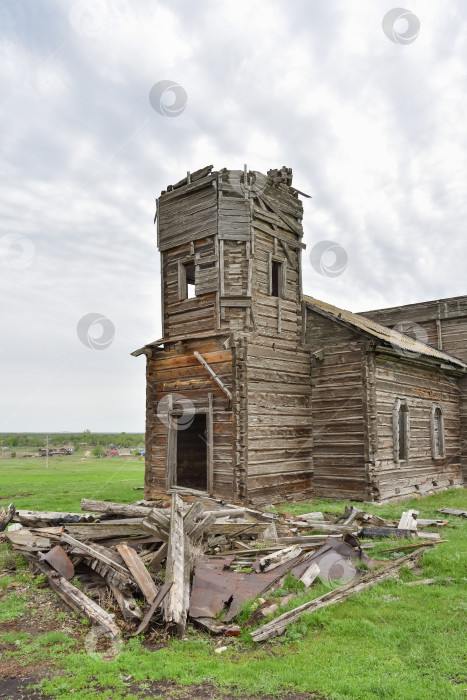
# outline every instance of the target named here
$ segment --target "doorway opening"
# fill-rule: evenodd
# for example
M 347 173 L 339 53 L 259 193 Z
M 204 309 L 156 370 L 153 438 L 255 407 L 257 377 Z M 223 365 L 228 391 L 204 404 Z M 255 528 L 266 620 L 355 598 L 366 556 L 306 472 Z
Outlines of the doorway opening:
M 177 431 L 176 470 L 176 485 L 181 487 L 190 488 L 203 491 L 207 491 L 207 419 L 205 413 L 197 413 L 189 427 Z

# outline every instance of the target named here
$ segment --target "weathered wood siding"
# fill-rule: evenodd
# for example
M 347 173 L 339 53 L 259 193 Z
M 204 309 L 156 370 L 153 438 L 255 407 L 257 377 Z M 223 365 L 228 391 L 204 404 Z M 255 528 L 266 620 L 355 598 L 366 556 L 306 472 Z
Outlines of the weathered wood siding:
M 462 484 L 459 427 L 460 420 L 459 407 L 459 391 L 455 378 L 436 370 L 419 366 L 415 363 L 396 360 L 379 355 L 375 362 L 375 388 L 377 419 L 377 445 L 373 477 L 377 485 L 380 499 L 386 501 L 396 500 L 416 494 L 421 495 L 437 491 L 444 487 Z M 410 429 L 408 457 L 407 461 L 396 462 L 394 456 L 393 407 L 397 398 L 407 399 Z M 444 459 L 433 459 L 430 428 L 430 414 L 433 403 L 440 404 L 444 415 L 446 455 Z
M 200 239 L 193 243 L 175 247 L 162 253 L 163 277 L 163 305 L 165 337 L 187 337 L 191 334 L 195 333 L 199 334 L 206 331 L 215 331 L 217 327 L 216 293 L 218 282 L 218 273 L 216 247 L 214 237 Z M 181 300 L 179 296 L 179 265 L 191 259 L 195 261 L 195 285 L 197 293 L 196 298 Z
M 167 250 L 195 240 L 217 234 L 217 198 L 216 175 L 210 175 L 190 185 L 163 194 L 158 201 L 157 217 L 158 225 L 158 246 L 161 251 Z
M 311 412 L 310 359 L 309 350 L 278 341 L 274 342 L 256 334 L 245 345 L 247 381 L 248 441 L 247 461 L 248 465 L 247 496 L 251 502 L 270 502 L 292 498 L 297 500 L 311 497 L 313 493 L 313 480 Z
M 147 361 L 146 449 L 146 463 L 145 494 L 146 498 L 156 497 L 167 490 L 167 442 L 168 430 L 167 421 L 158 417 L 158 406 L 160 401 L 167 401 L 168 395 L 173 395 L 175 403 L 177 397 L 191 402 L 195 409 L 206 409 L 208 405 L 208 393 L 213 394 L 213 479 L 214 493 L 232 500 L 234 478 L 232 454 L 233 450 L 233 435 L 232 431 L 233 419 L 232 409 L 229 399 L 209 374 L 193 353 L 195 349 L 204 357 L 228 388 L 232 390 L 232 352 L 224 348 L 225 337 L 211 339 L 188 341 L 174 345 L 169 343 L 164 349 L 155 350 Z
M 318 352 L 323 359 L 314 359 L 311 378 L 312 393 L 313 456 L 314 474 L 313 483 L 316 497 L 345 498 L 359 500 L 371 499 L 371 494 L 367 474 L 368 466 L 365 453 L 366 431 L 366 388 L 365 375 L 366 359 L 363 340 L 361 336 L 308 308 L 307 317 L 306 339 L 313 353 Z
M 313 464 L 312 460 L 310 358 L 309 350 L 302 345 L 301 286 L 302 204 L 285 186 L 269 187 L 265 180 L 258 179 L 259 193 L 251 201 L 251 268 L 249 285 L 252 297 L 252 323 L 254 330 L 244 342 L 246 368 L 247 418 L 247 497 L 250 502 L 260 503 L 286 499 L 304 499 L 313 496 Z M 272 291 L 271 266 L 273 260 L 281 264 L 281 292 L 275 297 Z
M 390 327 L 400 323 L 410 323 L 417 324 L 421 330 L 415 328 L 418 339 L 467 362 L 467 296 L 462 296 L 383 309 L 364 312 L 363 315 Z M 461 426 L 462 460 L 464 480 L 467 484 L 467 382 L 461 381 Z

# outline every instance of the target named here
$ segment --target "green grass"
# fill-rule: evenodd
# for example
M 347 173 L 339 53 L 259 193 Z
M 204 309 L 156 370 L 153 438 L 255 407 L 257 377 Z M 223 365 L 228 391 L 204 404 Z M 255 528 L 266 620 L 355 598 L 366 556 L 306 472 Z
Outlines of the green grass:
M 142 486 L 144 481 L 144 462 L 138 458 L 127 459 L 113 458 L 92 458 L 86 459 L 79 456 L 50 457 L 48 469 L 43 458 L 16 459 L 0 460 L 0 507 L 12 502 L 17 509 L 40 510 L 49 510 L 80 512 L 81 497 L 119 502 L 130 502 L 143 498 L 142 491 L 134 491 L 133 486 Z
M 42 690 L 56 698 L 72 694 L 75 699 L 90 700 L 96 697 L 123 699 L 136 698 L 151 681 L 175 681 L 184 686 L 208 682 L 223 690 L 237 693 L 241 696 L 268 694 L 283 697 L 289 692 L 317 692 L 332 700 L 444 700 L 465 698 L 467 692 L 465 631 L 467 607 L 467 557 L 465 545 L 467 523 L 465 519 L 446 516 L 451 525 L 439 530 L 447 542 L 425 553 L 421 561 L 422 573 L 403 570 L 399 579 L 387 581 L 345 602 L 302 617 L 300 621 L 288 628 L 286 635 L 268 644 L 255 644 L 245 629 L 240 638 L 221 638 L 229 650 L 219 655 L 214 652 L 218 641 L 190 628 L 185 640 L 172 640 L 163 648 L 148 652 L 139 638 L 127 640 L 114 661 L 104 661 L 94 654 L 87 653 L 83 644 L 60 632 L 58 637 L 30 637 L 19 631 L 8 638 L 18 649 L 8 648 L 8 653 L 26 659 L 52 658 L 57 669 L 42 682 Z M 142 482 L 142 463 L 96 460 L 73 464 L 64 458 L 61 468 L 57 463 L 53 478 L 46 474 L 43 462 L 16 478 L 14 490 L 6 491 L 5 481 L 0 481 L 0 493 L 14 493 L 23 488 L 33 495 L 18 501 L 18 507 L 78 510 L 81 495 L 124 502 L 139 498 L 131 487 Z M 365 505 L 365 509 L 384 517 L 399 517 L 402 511 L 412 507 L 420 511 L 420 518 L 442 517 L 435 510 L 440 507 L 466 508 L 465 490 L 453 489 L 438 495 L 380 507 Z M 296 595 L 280 612 L 290 609 L 327 591 L 321 583 L 306 591 L 292 577 L 288 577 L 281 592 L 295 591 Z M 320 501 L 309 503 L 286 504 L 280 510 L 298 514 L 313 510 L 343 513 L 346 502 Z M 21 593 L 1 591 L 0 608 L 21 612 Z M 394 559 L 401 554 L 379 554 L 382 550 L 401 545 L 404 541 L 385 540 L 367 553 L 376 558 Z M 418 578 L 435 578 L 438 582 L 430 586 L 406 587 L 404 582 Z M 244 607 L 240 618 L 243 623 L 254 605 Z M 139 693 L 130 692 L 130 684 L 136 684 Z M 83 637 L 91 630 L 83 628 Z

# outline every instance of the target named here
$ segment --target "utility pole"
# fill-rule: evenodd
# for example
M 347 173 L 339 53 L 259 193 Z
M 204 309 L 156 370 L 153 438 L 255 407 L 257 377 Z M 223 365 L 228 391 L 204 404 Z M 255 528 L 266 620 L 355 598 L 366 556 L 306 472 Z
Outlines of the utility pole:
M 49 455 L 48 436 L 47 434 L 46 439 L 46 468 L 48 468 L 49 456 Z

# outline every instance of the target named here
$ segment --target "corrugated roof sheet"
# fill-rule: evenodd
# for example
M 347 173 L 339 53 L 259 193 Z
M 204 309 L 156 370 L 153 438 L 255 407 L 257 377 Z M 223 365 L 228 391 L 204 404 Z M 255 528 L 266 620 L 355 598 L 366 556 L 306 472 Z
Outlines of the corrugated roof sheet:
M 340 308 L 309 296 L 304 295 L 305 302 L 309 305 L 351 325 L 358 329 L 391 345 L 397 349 L 417 355 L 423 355 L 437 359 L 445 363 L 452 365 L 461 369 L 467 369 L 467 365 L 457 358 L 453 356 L 438 350 L 420 341 L 414 339 L 410 336 L 382 325 L 365 317 Z

